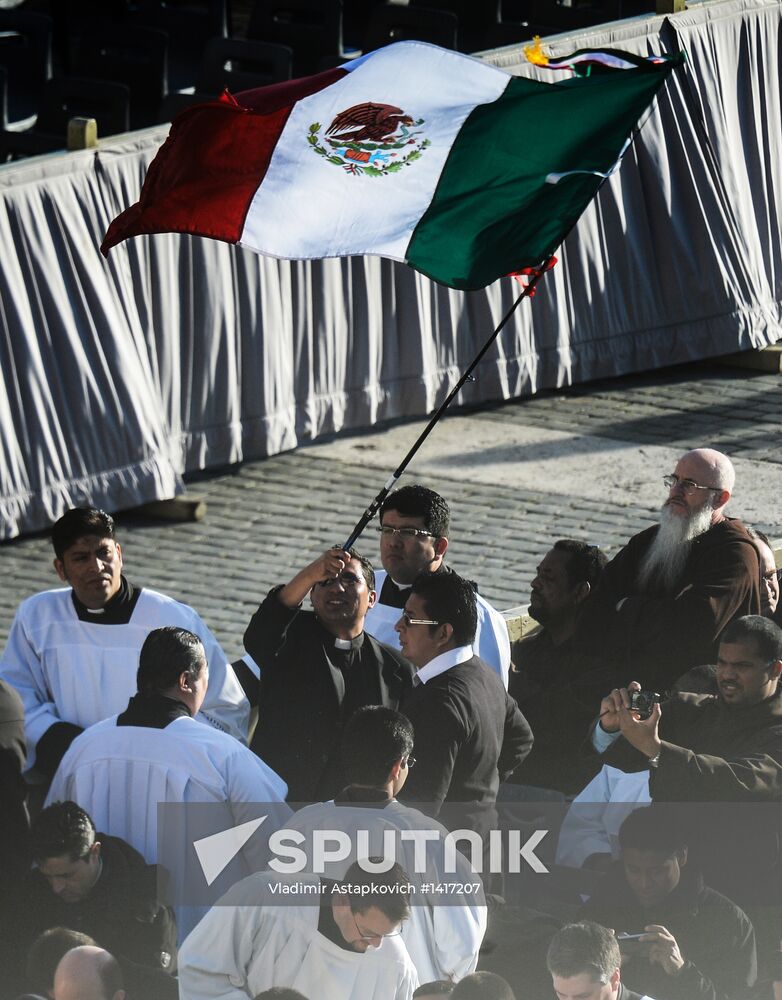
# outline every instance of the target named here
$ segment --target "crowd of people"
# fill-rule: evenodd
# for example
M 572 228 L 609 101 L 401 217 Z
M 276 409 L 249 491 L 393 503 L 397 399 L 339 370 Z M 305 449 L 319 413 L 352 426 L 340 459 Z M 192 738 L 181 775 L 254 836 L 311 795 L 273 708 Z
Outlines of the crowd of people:
M 511 647 L 504 617 L 445 562 L 451 540 L 447 500 L 421 485 L 402 486 L 383 501 L 378 524 L 381 571 L 356 549 L 331 548 L 268 593 L 247 625 L 243 658 L 231 664 L 196 610 L 126 578 L 113 519 L 95 508 L 70 509 L 53 527 L 54 567 L 65 587 L 33 595 L 19 606 L 0 665 L 0 863 L 5 891 L 0 906 L 0 997 L 64 1000 L 261 1000 L 404 1000 L 449 996 L 460 1000 L 778 1000 L 782 995 L 782 689 L 782 638 L 779 575 L 768 538 L 726 513 L 736 477 L 728 456 L 704 447 L 687 453 L 663 479 L 668 495 L 657 524 L 630 539 L 610 561 L 594 544 L 560 538 L 538 564 L 528 607 L 536 627 Z

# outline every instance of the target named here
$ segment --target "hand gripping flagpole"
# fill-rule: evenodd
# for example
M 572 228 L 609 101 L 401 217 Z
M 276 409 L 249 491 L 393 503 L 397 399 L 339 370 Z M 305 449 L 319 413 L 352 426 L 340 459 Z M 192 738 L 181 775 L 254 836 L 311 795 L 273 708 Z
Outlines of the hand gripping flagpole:
M 509 320 L 523 299 L 534 295 L 536 286 L 545 272 L 557 262 L 553 255 L 537 268 L 524 270 L 519 274 L 529 274 L 530 279 L 503 318 L 442 403 L 434 413 L 426 426 L 394 472 L 361 516 L 342 548 L 346 550 L 351 548 L 377 513 L 381 505 L 392 490 L 418 451 L 476 368 Z

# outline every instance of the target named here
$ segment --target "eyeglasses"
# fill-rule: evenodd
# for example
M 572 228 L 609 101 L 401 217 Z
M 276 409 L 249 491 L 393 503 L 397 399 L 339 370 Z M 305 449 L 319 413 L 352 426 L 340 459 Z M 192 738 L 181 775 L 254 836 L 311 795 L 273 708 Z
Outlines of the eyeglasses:
M 338 581 L 346 588 L 356 587 L 360 584 L 363 578 L 349 571 L 344 571 L 336 577 L 328 578 L 324 580 L 318 581 L 317 586 L 325 588 L 331 586 Z
M 402 767 L 409 769 L 413 768 L 417 762 L 417 758 L 409 756 L 402 761 Z
M 383 934 L 377 933 L 367 933 L 363 931 L 359 925 L 355 915 L 351 911 L 356 929 L 359 935 L 359 939 L 370 942 L 371 941 L 379 941 L 385 938 L 389 938 L 401 935 L 401 928 L 391 932 Z
M 712 487 L 700 485 L 689 479 L 681 479 L 674 474 L 663 476 L 663 482 L 666 488 L 670 490 L 678 486 L 680 487 L 685 495 L 690 496 L 694 494 L 696 490 L 701 490 L 720 491 L 721 487 Z
M 420 536 L 433 538 L 440 537 L 426 530 L 413 527 L 393 527 L 389 525 L 384 525 L 374 528 L 382 537 L 391 538 L 398 535 L 405 539 L 413 539 Z
M 403 611 L 401 617 L 401 619 L 406 626 L 419 625 L 424 625 L 435 626 L 441 624 L 439 621 L 424 619 L 414 619 L 409 616 L 407 612 Z

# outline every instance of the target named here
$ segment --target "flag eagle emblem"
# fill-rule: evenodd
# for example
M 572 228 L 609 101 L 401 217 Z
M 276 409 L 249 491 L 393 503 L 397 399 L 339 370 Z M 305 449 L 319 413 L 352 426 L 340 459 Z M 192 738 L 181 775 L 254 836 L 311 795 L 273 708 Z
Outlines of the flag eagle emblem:
M 376 177 L 397 173 L 421 157 L 424 151 L 431 143 L 423 134 L 424 119 L 415 119 L 400 108 L 392 105 L 366 102 L 351 107 L 337 114 L 321 136 L 322 123 L 314 123 L 310 126 L 307 139 L 314 152 L 353 175 Z

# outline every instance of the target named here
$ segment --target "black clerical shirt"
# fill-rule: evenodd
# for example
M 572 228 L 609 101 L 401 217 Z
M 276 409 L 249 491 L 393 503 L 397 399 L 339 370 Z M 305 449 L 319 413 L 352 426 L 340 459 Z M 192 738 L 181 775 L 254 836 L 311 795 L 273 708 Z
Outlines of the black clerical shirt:
M 344 724 L 357 707 L 377 703 L 396 709 L 412 682 L 412 667 L 401 654 L 364 633 L 349 642 L 335 639 L 313 612 L 287 608 L 280 602 L 277 587 L 265 599 L 253 617 L 244 636 L 245 649 L 261 667 L 259 718 L 251 748 L 289 784 L 288 802 L 306 802 L 330 799 L 346 784 L 339 756 L 339 745 Z

